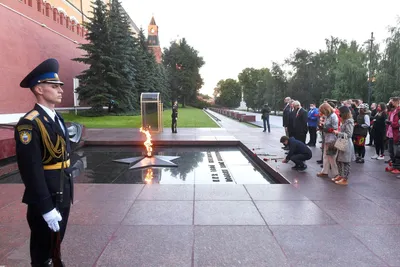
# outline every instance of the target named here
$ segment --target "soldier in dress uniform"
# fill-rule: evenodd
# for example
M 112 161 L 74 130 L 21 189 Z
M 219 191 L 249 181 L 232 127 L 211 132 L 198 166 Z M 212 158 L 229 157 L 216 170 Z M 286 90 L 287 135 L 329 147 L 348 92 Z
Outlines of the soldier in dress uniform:
M 57 59 L 48 59 L 40 64 L 25 77 L 19 85 L 24 88 L 29 88 L 35 96 L 37 101 L 33 109 L 20 119 L 15 128 L 16 154 L 19 170 L 25 187 L 22 202 L 27 204 L 27 220 L 31 231 L 30 242 L 31 266 L 59 266 L 55 262 L 53 253 L 55 249 L 55 241 L 57 237 L 59 246 L 65 233 L 69 215 L 71 202 L 73 201 L 73 180 L 71 174 L 69 154 L 71 150 L 67 128 L 61 115 L 54 110 L 56 104 L 61 103 L 63 91 L 61 87 L 63 85 L 58 76 L 59 65 Z
M 171 113 L 172 121 L 172 133 L 177 133 L 177 125 L 178 109 L 178 103 L 179 102 L 175 101 L 173 106 L 172 109 L 172 115 Z

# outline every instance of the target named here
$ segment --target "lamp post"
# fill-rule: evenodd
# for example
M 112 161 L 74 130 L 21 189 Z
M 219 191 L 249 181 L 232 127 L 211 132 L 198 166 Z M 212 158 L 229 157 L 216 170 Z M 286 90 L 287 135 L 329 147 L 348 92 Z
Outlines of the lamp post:
M 310 70 L 312 66 L 313 62 L 308 62 L 307 64 L 306 62 L 307 76 L 307 91 L 310 96 L 312 91 L 310 90 L 312 86 L 311 77 L 310 79 L 311 74 Z M 304 106 L 308 106 L 313 100 L 311 99 L 309 99 L 307 100 L 311 102 L 309 103 L 306 102 L 308 101 L 305 101 Z M 314 71 L 314 68 L 311 69 Z
M 372 59 L 372 53 L 374 37 L 373 36 L 373 32 L 371 32 L 371 37 L 369 41 L 370 43 L 369 59 L 368 74 L 368 105 L 371 106 L 371 102 L 372 86 L 372 78 L 373 76 L 371 67 Z

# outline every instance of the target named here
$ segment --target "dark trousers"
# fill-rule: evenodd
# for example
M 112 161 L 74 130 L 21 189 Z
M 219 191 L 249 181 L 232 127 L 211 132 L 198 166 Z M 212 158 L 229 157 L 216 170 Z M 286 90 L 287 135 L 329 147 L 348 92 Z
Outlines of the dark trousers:
M 375 142 L 374 139 L 375 141 L 374 137 L 375 133 L 374 134 L 374 129 L 370 127 L 369 130 L 369 145 L 371 145 Z
M 322 146 L 321 153 L 322 151 L 321 156 L 321 162 L 323 162 L 324 148 L 324 135 L 323 132 L 321 138 L 322 136 Z
M 357 157 L 362 158 L 366 157 L 365 156 L 365 146 L 360 146 L 354 145 L 355 152 Z
M 379 155 L 383 155 L 384 153 L 384 141 L 385 133 L 383 132 L 378 132 L 374 133 L 374 141 L 373 139 L 375 146 L 376 154 Z
M 288 127 L 288 137 L 295 137 L 295 132 L 293 127 Z
M 308 130 L 310 135 L 310 139 L 309 143 L 310 145 L 314 145 L 316 144 L 317 136 L 316 129 L 318 128 L 310 126 L 309 125 Z
M 264 131 L 266 131 L 266 127 L 268 127 L 268 132 L 270 132 L 270 126 L 269 119 L 269 115 L 266 115 L 265 119 L 264 117 L 263 120 Z
M 27 219 L 29 226 L 31 230 L 30 243 L 30 248 L 31 262 L 32 266 L 42 266 L 47 260 L 52 258 L 52 230 L 48 226 L 41 213 L 36 206 L 32 205 L 28 205 L 27 212 Z M 59 222 L 60 226 L 60 236 L 62 241 L 65 234 L 66 228 L 68 222 L 70 207 L 66 207 L 59 210 L 63 221 Z
M 389 138 L 388 141 L 388 147 L 390 158 L 392 161 L 393 163 L 395 160 L 397 150 L 397 146 L 394 142 L 393 138 Z
M 172 133 L 177 133 L 177 120 L 173 118 L 172 119 L 172 126 L 171 124 Z
M 296 166 L 303 166 L 305 161 L 311 159 L 312 155 L 313 154 L 305 153 L 303 154 L 296 154 L 291 157 L 290 160 L 294 162 Z
M 296 132 L 294 136 L 296 140 L 300 141 L 305 144 L 306 137 L 306 133 L 300 133 Z

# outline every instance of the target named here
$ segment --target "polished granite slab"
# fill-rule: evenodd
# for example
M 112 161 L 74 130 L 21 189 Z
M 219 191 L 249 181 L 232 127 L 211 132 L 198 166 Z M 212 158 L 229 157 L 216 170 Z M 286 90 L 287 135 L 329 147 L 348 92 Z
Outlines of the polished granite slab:
M 99 146 L 87 146 L 79 149 L 72 154 L 79 162 L 72 160 L 72 167 L 81 162 L 83 167 L 80 175 L 74 178 L 75 183 L 102 183 L 125 184 L 146 184 L 150 183 L 161 184 L 247 184 L 263 184 L 278 183 L 269 174 L 264 171 L 243 151 L 239 147 L 221 146 L 208 147 L 204 146 L 190 147 L 154 146 L 152 157 L 146 157 L 144 146 L 115 146 L 111 147 Z M 11 183 L 22 182 L 18 173 L 0 179 L 0 183 Z

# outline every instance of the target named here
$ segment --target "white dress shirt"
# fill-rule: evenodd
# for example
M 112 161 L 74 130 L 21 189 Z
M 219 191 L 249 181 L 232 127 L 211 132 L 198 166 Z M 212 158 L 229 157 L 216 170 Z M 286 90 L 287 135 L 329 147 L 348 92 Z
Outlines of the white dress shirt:
M 49 108 L 42 105 L 38 103 L 37 103 L 48 115 L 55 123 L 55 118 L 56 114 L 54 110 L 49 109 Z M 65 134 L 65 129 L 60 120 L 60 118 L 58 118 L 59 124 L 64 134 Z

